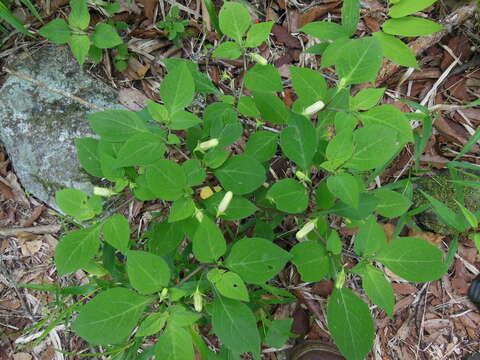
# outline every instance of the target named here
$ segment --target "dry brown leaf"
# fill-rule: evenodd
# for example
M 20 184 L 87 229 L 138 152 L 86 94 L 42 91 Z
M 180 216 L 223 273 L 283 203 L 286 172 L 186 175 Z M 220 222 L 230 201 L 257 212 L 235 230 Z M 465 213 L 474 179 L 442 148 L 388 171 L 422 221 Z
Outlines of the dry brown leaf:
M 292 49 L 301 49 L 301 45 L 299 40 L 288 32 L 288 30 L 283 27 L 279 25 L 275 24 L 272 28 L 272 32 L 274 35 L 277 41 L 278 42 Z
M 414 229 L 409 229 L 408 236 L 410 237 L 414 237 L 419 238 L 425 240 L 438 247 L 441 245 L 442 241 L 445 237 L 445 236 L 426 231 L 418 231 Z
M 310 8 L 305 12 L 300 14 L 298 19 L 297 28 L 301 28 L 307 24 L 317 20 L 332 10 L 337 7 L 340 2 L 332 2 L 334 3 L 325 4 L 314 6 Z
M 32 358 L 33 357 L 29 354 L 24 352 L 20 352 L 13 355 L 13 360 L 31 360 Z
M 155 9 L 157 4 L 157 0 L 141 0 L 139 1 L 143 6 L 143 13 L 147 18 L 152 25 L 155 21 Z
M 387 224 L 382 224 L 383 229 L 387 237 L 387 241 L 388 243 L 392 242 L 393 238 L 393 235 L 395 231 L 395 225 L 391 223 L 385 223 Z

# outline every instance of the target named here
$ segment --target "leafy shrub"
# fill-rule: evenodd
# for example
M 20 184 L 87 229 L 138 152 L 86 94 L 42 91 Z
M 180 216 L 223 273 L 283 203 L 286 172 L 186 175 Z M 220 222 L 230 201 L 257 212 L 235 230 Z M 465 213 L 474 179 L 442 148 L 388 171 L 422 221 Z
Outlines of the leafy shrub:
M 88 115 L 88 122 L 99 138 L 83 138 L 75 140 L 80 163 L 89 174 L 112 181 L 112 188 L 96 188 L 92 197 L 72 188 L 57 192 L 57 205 L 81 227 L 64 235 L 56 249 L 55 262 L 60 276 L 82 269 L 90 274 L 88 284 L 80 287 L 35 287 L 65 296 L 71 294 L 84 296 L 54 319 L 53 324 L 76 312 L 70 327 L 92 345 L 102 345 L 116 359 L 146 359 L 154 355 L 157 359 L 192 360 L 195 348 L 203 359 L 237 358 L 247 351 L 260 360 L 262 344 L 280 348 L 289 338 L 292 319 L 274 320 L 269 318 L 269 305 L 293 302 L 296 298 L 271 279 L 292 263 L 306 283 L 330 278 L 336 283 L 327 305 L 328 328 L 339 349 L 349 359 L 363 359 L 372 347 L 375 334 L 374 323 L 368 304 L 345 284 L 347 277 L 360 277 L 368 300 L 393 317 L 394 293 L 382 270 L 386 268 L 408 281 L 425 282 L 440 278 L 450 266 L 455 252 L 455 242 L 447 255 L 423 239 L 398 236 L 413 215 L 427 208 L 409 210 L 414 189 L 410 178 L 373 190 L 370 185 L 409 142 L 414 144 L 417 161 L 430 135 L 432 119 L 429 110 L 412 103 L 420 112 L 407 115 L 391 105 L 377 105 L 385 89 L 364 89 L 352 97 L 349 86 L 375 80 L 383 60 L 391 49 L 384 44 L 394 38 L 384 33 L 352 40 L 359 16 L 358 1 L 345 1 L 342 24 L 312 23 L 303 30 L 323 40 L 335 40 L 322 50 L 322 66 L 335 66 L 339 81 L 331 88 L 322 75 L 311 69 L 291 66 L 292 86 L 299 98 L 289 110 L 275 93 L 284 91 L 279 71 L 256 54 L 251 57 L 258 62 L 244 75 L 244 85 L 252 95 L 210 104 L 204 109 L 202 117 L 186 110 L 197 94 L 221 94 L 195 63 L 182 59 L 165 59 L 168 73 L 159 87 L 163 105 L 151 101 L 142 112 L 111 110 Z M 266 41 L 273 23 L 252 24 L 247 10 L 238 3 L 226 2 L 219 13 L 219 29 L 230 38 L 215 50 L 215 56 L 235 58 Z M 134 238 L 128 220 L 120 214 L 102 216 L 103 199 L 119 193 L 128 187 L 138 201 L 161 200 L 167 205 L 156 214 L 147 231 Z M 459 203 L 460 212 L 456 212 L 425 193 L 438 215 L 458 233 L 477 227 L 478 217 Z M 213 353 L 203 341 L 198 327 L 209 325 L 222 344 L 220 354 Z M 275 156 L 287 158 L 290 164 L 283 179 L 269 176 L 269 161 Z M 389 243 L 380 223 L 398 217 L 394 240 Z M 84 5 L 78 8 L 85 18 L 77 17 L 72 25 L 84 29 L 89 25 Z M 231 147 L 247 132 L 244 153 L 232 153 Z M 339 224 L 359 230 L 354 237 L 340 237 Z M 423 134 L 413 133 L 409 123 L 412 118 L 423 123 Z M 245 128 L 241 117 L 256 118 L 258 126 Z M 72 43 L 73 34 L 65 30 L 59 41 Z M 279 133 L 261 128 L 264 122 L 276 124 Z M 391 15 L 409 15 L 396 9 L 402 2 L 392 8 Z M 453 170 L 468 166 L 456 161 L 450 164 Z M 280 234 L 275 231 L 282 222 L 289 231 Z M 314 168 L 326 176 L 313 178 Z M 334 226 L 328 221 L 333 215 L 337 219 Z M 55 27 L 67 26 L 59 20 Z

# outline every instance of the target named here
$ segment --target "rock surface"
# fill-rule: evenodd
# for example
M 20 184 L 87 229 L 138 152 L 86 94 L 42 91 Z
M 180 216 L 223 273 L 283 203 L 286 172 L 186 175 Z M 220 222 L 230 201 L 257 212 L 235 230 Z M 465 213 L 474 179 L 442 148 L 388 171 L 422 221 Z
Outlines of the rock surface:
M 56 208 L 54 199 L 55 191 L 70 186 L 90 193 L 92 187 L 90 176 L 81 169 L 77 159 L 73 139 L 79 137 L 94 136 L 84 115 L 97 111 L 68 97 L 12 75 L 6 80 L 0 92 L 0 140 L 4 145 L 19 179 L 25 190 L 52 207 Z M 52 88 L 78 97 L 103 109 L 122 108 L 117 102 L 117 92 L 100 81 L 92 77 L 82 70 L 66 46 L 47 46 L 34 53 L 19 64 L 14 70 Z

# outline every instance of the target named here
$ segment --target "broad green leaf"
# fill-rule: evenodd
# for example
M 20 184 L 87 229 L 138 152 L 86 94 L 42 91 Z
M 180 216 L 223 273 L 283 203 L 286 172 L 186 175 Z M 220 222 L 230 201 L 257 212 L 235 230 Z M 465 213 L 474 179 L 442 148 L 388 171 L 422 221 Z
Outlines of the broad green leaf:
M 187 186 L 187 181 L 185 173 L 182 167 L 176 163 L 167 159 L 163 159 L 150 166 L 146 170 L 146 178 L 149 187 L 156 196 L 163 200 L 175 201 L 181 197 L 184 193 L 184 191 Z
M 65 20 L 59 18 L 54 20 L 53 20 L 40 28 L 38 31 L 39 34 L 55 44 L 61 44 L 68 43 L 71 36 L 71 32 Z
M 253 352 L 255 358 L 260 359 L 259 353 L 260 351 L 260 337 L 256 323 L 256 319 L 251 309 L 243 303 L 237 300 L 230 299 L 217 295 L 214 300 L 211 313 L 212 315 L 212 323 L 213 331 L 227 348 L 237 354 L 242 354 L 246 352 Z
M 427 8 L 438 0 L 401 0 L 390 8 L 388 15 L 393 18 L 399 18 L 405 16 L 410 15 Z
M 380 100 L 385 92 L 385 88 L 380 88 L 376 89 L 366 89 L 362 90 L 352 98 L 350 104 L 351 110 L 367 110 L 371 108 L 377 104 Z
M 139 295 L 132 291 L 124 288 L 117 287 L 105 291 L 101 293 L 84 305 L 79 308 L 79 313 L 72 326 L 76 333 L 93 345 L 104 345 L 119 344 L 126 340 L 139 320 L 147 305 L 152 302 L 154 298 Z
M 272 321 L 268 328 L 266 336 L 264 340 L 264 343 L 274 348 L 280 349 L 290 338 L 295 335 L 290 332 L 293 322 L 293 318 L 287 318 L 285 319 L 277 319 Z
M 409 121 L 401 111 L 392 105 L 381 105 L 359 114 L 360 119 L 364 125 L 371 125 L 376 124 L 391 128 L 398 133 L 398 138 L 402 143 L 413 142 L 413 133 Z
M 337 136 L 347 130 L 351 132 L 355 129 L 358 123 L 358 121 L 354 115 L 345 111 L 339 111 L 335 116 L 334 122 L 337 135 Z
M 80 35 L 74 34 L 70 37 L 69 44 L 70 48 L 73 54 L 80 66 L 84 66 L 83 65 L 88 55 L 90 47 L 90 40 L 87 35 Z
M 410 37 L 415 36 L 421 36 L 431 34 L 444 29 L 442 26 L 430 20 L 425 19 L 417 17 L 407 16 L 403 17 L 394 19 L 390 19 L 384 22 L 382 26 L 384 32 L 391 35 L 408 36 Z
M 174 326 L 168 326 L 166 330 L 159 338 L 155 347 L 155 358 L 165 360 L 194 360 L 195 357 L 192 339 L 190 334 L 185 328 Z
M 391 284 L 385 277 L 384 273 L 367 263 L 364 268 L 357 273 L 362 276 L 362 285 L 370 301 L 377 305 L 386 312 L 389 317 L 393 317 L 393 309 L 395 301 L 395 296 Z
M 127 253 L 127 273 L 132 287 L 143 294 L 151 294 L 157 292 L 168 285 L 170 280 L 170 270 L 167 264 L 162 257 L 143 251 L 138 250 L 134 251 L 130 250 Z
M 345 45 L 341 47 L 336 60 L 335 65 L 340 81 L 344 82 L 346 85 L 363 83 L 364 82 L 373 82 L 376 78 L 381 66 L 383 59 L 383 55 L 382 48 L 379 41 L 373 37 L 364 37 L 357 39 L 348 41 Z
M 215 171 L 215 175 L 218 179 L 225 190 L 231 191 L 235 194 L 240 195 L 246 194 L 252 192 L 261 186 L 266 181 L 265 169 L 257 160 L 247 155 L 238 155 L 231 158 L 221 167 Z
M 225 213 L 220 215 L 220 218 L 227 220 L 240 220 L 250 216 L 254 214 L 258 209 L 252 202 L 242 196 L 238 196 L 234 195 Z M 215 216 L 219 205 L 225 194 L 225 191 L 216 192 L 216 193 L 205 200 L 205 204 L 208 210 L 212 216 Z
M 375 335 L 374 323 L 368 306 L 361 298 L 347 288 L 335 288 L 328 302 L 327 310 L 328 328 L 336 344 L 344 356 L 350 360 L 363 360 L 372 348 Z
M 195 159 L 189 159 L 181 165 L 185 173 L 187 180 L 187 186 L 191 187 L 192 186 L 199 185 L 203 183 L 206 177 L 206 171 L 202 166 L 199 160 Z
M 235 109 L 230 104 L 222 102 L 216 102 L 211 104 L 206 107 L 203 114 L 204 126 L 204 134 L 210 134 L 211 129 L 217 125 L 218 122 L 222 126 L 226 123 L 231 123 L 237 121 L 237 115 Z
M 455 200 L 463 215 L 468 222 L 472 228 L 472 229 L 476 229 L 478 226 L 478 222 L 477 218 L 475 214 L 460 203 L 459 201 Z
M 227 122 L 222 125 L 219 121 L 218 124 L 221 126 L 212 126 L 210 133 L 211 138 L 215 138 L 219 140 L 219 144 L 218 144 L 217 148 L 223 148 L 229 146 L 233 144 L 240 138 L 243 133 L 243 128 L 240 122 L 235 119 L 233 122 Z
M 97 253 L 100 243 L 99 237 L 100 235 L 100 228 L 94 225 L 93 227 L 72 231 L 63 236 L 55 249 L 55 265 L 60 276 L 73 272 L 82 268 L 88 264 L 93 256 Z
M 260 113 L 252 97 L 248 96 L 243 96 L 239 99 L 237 108 L 238 112 L 245 116 L 256 118 L 260 116 Z
M 198 260 L 205 263 L 213 263 L 226 252 L 226 242 L 221 231 L 212 219 L 205 215 L 200 223 L 199 223 L 192 240 L 193 244 L 193 253 Z
M 201 124 L 202 120 L 192 113 L 184 110 L 180 110 L 171 115 L 169 126 L 170 130 L 185 130 L 194 126 Z
M 168 222 L 174 222 L 183 220 L 190 217 L 194 215 L 195 209 L 195 203 L 191 198 L 183 197 L 175 201 L 174 201 L 170 209 L 170 213 L 168 218 Z
M 321 100 L 325 101 L 327 87 L 326 82 L 324 78 L 320 73 L 316 71 L 311 69 L 291 66 L 290 69 L 292 81 L 292 84 L 299 98 L 303 101 L 309 105 Z
M 86 0 L 71 0 L 70 3 L 71 11 L 68 18 L 68 22 L 70 26 L 77 28 L 81 30 L 85 30 L 88 28 L 90 21 L 90 16 Z
M 277 148 L 277 141 L 278 137 L 275 133 L 268 131 L 258 131 L 249 136 L 247 144 L 245 150 L 245 154 L 250 156 L 263 163 L 267 161 L 275 155 Z
M 304 26 L 300 30 L 312 36 L 324 41 L 335 40 L 340 38 L 349 36 L 347 29 L 340 25 L 335 23 L 322 21 L 318 21 L 316 22 L 312 22 Z
M 280 74 L 276 68 L 270 64 L 264 65 L 257 64 L 246 72 L 244 78 L 245 86 L 252 91 L 267 92 L 279 92 L 283 90 Z
M 275 183 L 269 189 L 267 193 L 267 198 L 273 202 L 278 210 L 288 213 L 296 214 L 304 212 L 308 206 L 308 194 L 306 188 L 300 183 L 294 179 L 286 178 Z
M 103 173 L 101 167 L 100 160 L 98 154 L 98 146 L 99 140 L 92 138 L 74 138 L 75 145 L 77 152 L 77 156 L 82 167 L 91 175 L 97 177 L 103 177 Z
M 323 53 L 321 59 L 321 68 L 329 67 L 335 65 L 340 54 L 342 48 L 352 41 L 348 37 L 344 36 L 337 39 L 332 43 L 330 43 Z
M 194 97 L 195 91 L 194 81 L 190 71 L 186 65 L 182 63 L 171 70 L 163 80 L 160 86 L 160 95 L 171 114 L 183 109 L 191 104 Z
M 208 167 L 212 169 L 215 169 L 223 165 L 228 158 L 230 154 L 230 150 L 222 150 L 214 149 L 205 154 L 204 160 L 204 164 Z
M 326 250 L 330 252 L 335 255 L 339 255 L 341 253 L 342 249 L 343 246 L 342 241 L 336 230 L 332 230 L 329 235 L 327 239 L 326 246 Z
M 328 213 L 330 213 L 353 220 L 363 220 L 373 212 L 378 203 L 378 201 L 374 196 L 370 194 L 363 193 L 360 195 L 360 199 L 358 208 L 354 208 L 347 204 L 343 202 L 339 201 L 332 207 L 328 209 Z
M 336 198 L 335 197 L 328 189 L 327 182 L 323 182 L 318 185 L 318 186 L 315 192 L 315 194 L 316 204 L 319 209 L 328 209 L 332 207 L 335 203 Z
M 313 161 L 317 146 L 317 139 L 315 129 L 311 121 L 302 115 L 291 113 L 288 120 L 288 127 L 282 130 L 280 137 L 280 145 L 286 157 L 293 161 L 304 170 L 308 170 Z
M 112 25 L 100 23 L 101 24 L 97 24 L 91 38 L 93 43 L 97 48 L 101 49 L 105 49 L 112 48 L 118 45 L 122 44 L 122 40 L 118 34 L 116 30 Z
M 267 40 L 272 28 L 274 21 L 269 21 L 267 22 L 262 22 L 252 25 L 247 34 L 245 45 L 247 47 L 255 47 L 260 46 L 263 42 Z
M 380 125 L 369 125 L 354 131 L 354 136 L 355 152 L 351 159 L 344 166 L 359 170 L 370 170 L 384 165 L 396 152 L 399 147 L 396 132 L 390 128 Z
M 154 254 L 161 256 L 166 255 L 176 250 L 182 241 L 184 237 L 184 227 L 183 222 L 171 223 L 165 222 L 155 223 L 149 231 L 147 235 L 149 239 L 147 246 L 148 250 Z
M 152 101 L 146 101 L 148 111 L 153 120 L 163 123 L 169 123 L 170 121 L 169 115 L 166 106 L 156 103 Z
M 216 288 L 222 296 L 229 298 L 249 302 L 249 294 L 247 289 L 243 281 L 240 276 L 233 272 L 214 268 L 207 275 L 207 279 L 214 284 Z
M 103 234 L 105 241 L 123 254 L 125 254 L 129 247 L 130 235 L 131 232 L 128 221 L 123 215 L 119 214 L 115 214 L 106 221 L 103 226 Z
M 105 140 L 113 142 L 124 142 L 129 138 L 139 133 L 143 133 L 147 132 L 146 126 L 142 119 L 134 112 L 123 110 L 105 110 L 107 111 L 97 112 L 92 114 L 88 114 L 87 117 L 90 125 L 95 132 Z
M 326 156 L 329 162 L 336 168 L 340 166 L 345 162 L 352 156 L 354 152 L 353 135 L 353 131 L 350 129 L 345 129 L 345 130 L 338 132 L 336 136 L 331 140 L 328 143 L 326 150 Z
M 221 30 L 224 34 L 237 41 L 237 43 L 241 43 L 243 37 L 245 33 L 251 25 L 251 19 L 247 9 L 239 3 L 229 1 L 224 3 L 219 13 L 219 25 Z
M 215 50 L 212 55 L 213 57 L 220 58 L 233 59 L 231 60 L 237 59 L 241 56 L 242 52 L 241 48 L 240 47 L 237 43 L 228 41 L 219 45 Z
M 169 326 L 183 327 L 192 325 L 194 323 L 201 317 L 201 314 L 187 310 L 186 308 L 180 305 L 170 305 L 168 309 L 170 315 L 168 321 Z
M 301 276 L 302 281 L 307 282 L 314 282 L 319 281 L 327 276 L 329 269 L 329 260 L 324 246 L 317 242 L 313 241 L 303 241 L 294 246 L 290 251 L 293 257 L 292 261 L 296 266 Z
M 285 124 L 289 116 L 289 112 L 286 107 L 282 100 L 276 95 L 271 93 L 255 92 L 253 95 L 255 104 L 259 111 L 263 120 L 275 124 Z
M 379 200 L 379 202 L 375 210 L 379 214 L 385 217 L 394 218 L 405 214 L 410 207 L 412 203 L 408 198 L 401 194 L 397 192 L 390 190 L 379 190 L 374 193 L 375 197 Z
M 355 239 L 354 248 L 355 252 L 359 255 L 371 255 L 382 249 L 387 243 L 386 234 L 382 227 L 378 224 L 375 216 L 371 215 L 366 219 L 366 221 L 359 226 L 359 231 Z
M 154 313 L 147 316 L 141 323 L 135 335 L 137 337 L 141 337 L 153 335 L 159 332 L 165 325 L 168 318 L 168 312 L 164 312 L 162 313 Z
M 433 245 L 422 239 L 410 237 L 400 237 L 395 239 L 384 248 L 374 259 L 382 263 L 397 275 L 409 281 L 416 282 L 426 282 L 436 280 L 440 278 L 447 269 L 443 260 L 443 252 Z
M 86 220 L 90 219 L 95 216 L 95 212 L 89 203 L 87 195 L 83 192 L 79 190 L 75 189 L 64 189 L 56 192 L 55 197 L 57 206 L 59 207 L 61 211 L 68 215 L 72 216 L 79 220 Z
M 245 238 L 235 242 L 225 263 L 228 268 L 240 275 L 243 280 L 249 283 L 263 283 L 269 280 L 279 272 L 290 258 L 290 254 L 270 241 L 262 238 Z
M 329 176 L 327 180 L 327 186 L 329 191 L 344 202 L 353 207 L 357 208 L 359 203 L 360 195 L 360 189 L 357 180 L 351 175 L 347 173 L 339 173 L 341 174 L 333 175 Z
M 354 35 L 357 29 L 358 22 L 360 17 L 360 0 L 344 0 L 342 11 L 342 26 L 345 32 L 350 36 Z
M 164 157 L 166 147 L 162 138 L 155 134 L 151 133 L 140 133 L 129 138 L 120 149 L 117 156 L 116 167 L 141 166 L 149 165 Z
M 383 32 L 376 32 L 372 35 L 379 40 L 383 49 L 384 56 L 387 58 L 400 65 L 420 69 L 414 53 L 404 42 L 392 35 L 387 34 Z

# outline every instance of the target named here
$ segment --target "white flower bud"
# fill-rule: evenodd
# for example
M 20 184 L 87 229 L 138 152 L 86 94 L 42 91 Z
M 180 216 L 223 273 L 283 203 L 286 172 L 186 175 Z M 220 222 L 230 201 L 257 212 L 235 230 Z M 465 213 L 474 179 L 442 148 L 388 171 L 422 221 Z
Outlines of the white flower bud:
M 255 53 L 251 53 L 250 55 L 251 59 L 261 65 L 267 65 L 268 63 L 268 62 L 265 58 L 260 55 Z
M 226 209 L 227 210 L 230 203 L 233 197 L 233 193 L 230 191 L 228 191 L 224 196 L 221 201 L 218 207 L 216 216 L 218 217 L 221 215 L 225 214 Z
M 107 188 L 99 187 L 94 187 L 93 193 L 98 196 L 105 197 L 110 197 L 115 194 L 115 192 Z
M 195 216 L 198 222 L 201 223 L 203 220 L 204 215 L 202 211 L 198 209 L 195 209 Z
M 325 106 L 324 102 L 320 100 L 307 107 L 303 112 L 302 115 L 309 117 L 315 114 L 319 111 L 322 110 Z
M 316 226 L 317 220 L 316 218 L 315 220 L 311 220 L 306 223 L 296 234 L 297 241 L 298 240 L 300 240 L 307 236 L 311 231 L 313 231 Z
M 203 297 L 202 299 L 203 294 L 200 292 L 198 288 L 197 288 L 193 295 L 194 307 L 195 311 L 200 312 L 202 311 L 203 305 Z
M 201 143 L 197 146 L 195 150 L 204 151 L 206 151 L 219 145 L 219 140 L 215 138 L 214 138 L 207 141 Z

